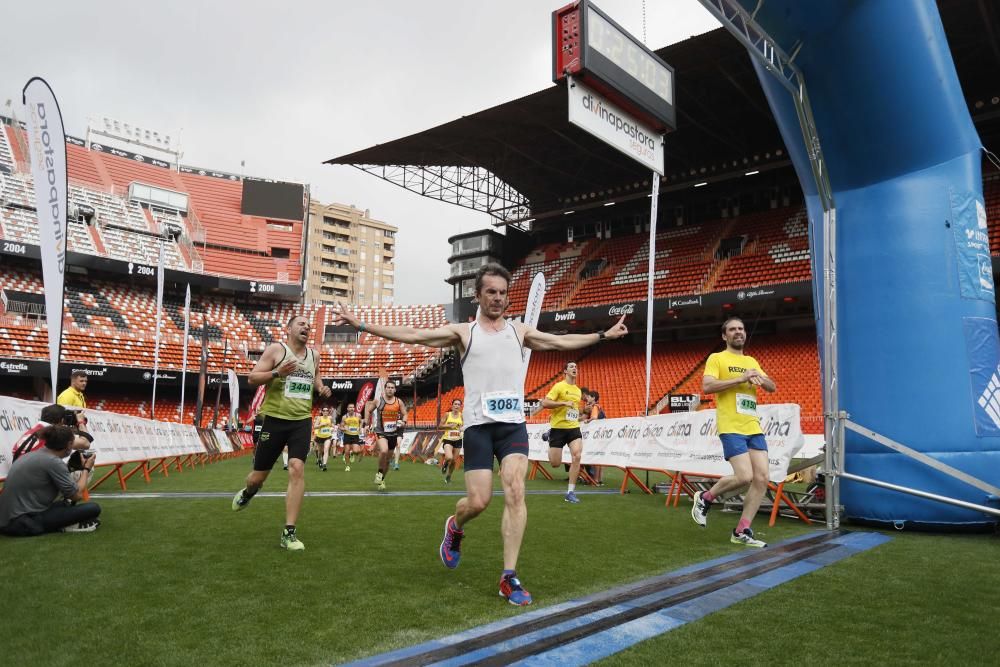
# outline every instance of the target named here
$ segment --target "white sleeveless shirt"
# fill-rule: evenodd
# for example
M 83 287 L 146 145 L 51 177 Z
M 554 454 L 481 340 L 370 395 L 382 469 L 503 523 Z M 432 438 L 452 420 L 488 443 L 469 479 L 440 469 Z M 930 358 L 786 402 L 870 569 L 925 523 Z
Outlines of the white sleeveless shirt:
M 477 321 L 469 325 L 468 345 L 462 360 L 465 391 L 465 402 L 463 410 L 463 428 L 488 423 L 524 423 L 524 381 L 523 364 L 524 348 L 513 324 L 507 320 L 505 328 L 498 332 L 487 332 Z

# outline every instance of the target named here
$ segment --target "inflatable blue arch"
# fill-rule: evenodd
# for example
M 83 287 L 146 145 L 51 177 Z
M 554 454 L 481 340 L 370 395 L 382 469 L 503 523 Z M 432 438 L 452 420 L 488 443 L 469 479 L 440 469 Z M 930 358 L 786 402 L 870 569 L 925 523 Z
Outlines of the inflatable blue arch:
M 805 78 L 836 204 L 837 230 L 838 400 L 853 421 L 992 485 L 1000 486 L 1000 358 L 993 279 L 982 194 L 981 143 L 968 112 L 936 5 L 932 0 L 768 0 L 739 2 L 786 52 L 798 46 L 795 62 Z M 996 508 L 997 497 L 853 432 L 845 432 L 846 472 Z M 996 523 L 989 514 L 844 480 L 841 498 L 848 518 L 906 526 L 970 526 Z M 754 59 L 757 72 L 805 192 L 809 215 L 817 317 L 822 317 L 823 274 L 820 268 L 823 214 L 793 103 L 787 90 Z

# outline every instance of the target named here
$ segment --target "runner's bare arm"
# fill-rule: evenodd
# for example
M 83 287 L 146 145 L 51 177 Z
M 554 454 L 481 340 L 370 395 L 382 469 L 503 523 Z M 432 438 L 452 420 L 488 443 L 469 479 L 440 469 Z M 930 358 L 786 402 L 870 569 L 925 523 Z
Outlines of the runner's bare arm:
M 375 404 L 371 400 L 366 403 L 364 414 L 364 425 L 366 429 L 370 430 L 372 427 L 372 414 Z
M 558 335 L 542 332 L 533 327 L 529 327 L 522 324 L 522 332 L 525 347 L 535 351 L 557 350 L 564 351 L 579 349 L 593 345 L 602 340 L 602 335 L 598 333 L 590 334 L 570 334 Z M 603 338 L 613 340 L 626 336 L 628 331 L 624 323 L 625 316 L 623 315 L 616 324 L 603 333 Z
M 702 389 L 704 394 L 714 394 L 748 382 L 752 381 L 751 371 L 748 371 L 738 377 L 727 380 L 720 380 L 713 375 L 703 375 L 703 385 Z
M 314 379 L 314 390 L 323 398 L 329 398 L 332 394 L 332 390 L 323 383 L 320 371 L 320 353 L 315 353 L 315 365 L 316 371 Z
M 460 344 L 461 339 L 457 325 L 451 324 L 431 329 L 421 329 L 410 327 L 377 325 L 364 322 L 354 313 L 339 301 L 334 310 L 335 315 L 334 324 L 346 324 L 360 331 L 364 331 L 380 337 L 399 342 L 424 345 L 429 347 L 442 348 L 449 347 Z
M 762 387 L 767 392 L 772 393 L 776 391 L 776 384 L 773 379 L 757 369 L 751 369 L 748 373 L 750 376 L 750 382 L 755 385 Z
M 272 372 L 281 357 L 282 347 L 280 344 L 274 343 L 267 347 L 248 376 L 248 383 L 252 386 L 257 386 L 269 383 L 273 378 Z M 280 376 L 285 377 L 293 371 L 296 365 L 295 360 L 290 360 L 277 369 Z

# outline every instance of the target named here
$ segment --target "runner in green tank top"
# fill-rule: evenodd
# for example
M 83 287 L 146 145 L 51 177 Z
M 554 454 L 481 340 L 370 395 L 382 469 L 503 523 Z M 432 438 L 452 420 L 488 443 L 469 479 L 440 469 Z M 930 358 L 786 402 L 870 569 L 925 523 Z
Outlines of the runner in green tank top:
M 244 509 L 263 485 L 283 449 L 287 446 L 289 454 L 289 473 L 286 497 L 286 523 L 279 546 L 290 550 L 301 550 L 305 547 L 297 538 L 295 526 L 304 495 L 304 462 L 308 452 L 312 427 L 311 410 L 314 390 L 327 399 L 331 394 L 330 388 L 323 385 L 319 372 L 319 355 L 306 346 L 311 330 L 308 319 L 302 316 L 293 316 L 288 323 L 286 342 L 269 344 L 248 377 L 250 386 L 266 385 L 265 396 L 259 412 L 265 420 L 254 452 L 253 469 L 246 479 L 246 486 L 233 498 L 232 507 L 236 512 Z

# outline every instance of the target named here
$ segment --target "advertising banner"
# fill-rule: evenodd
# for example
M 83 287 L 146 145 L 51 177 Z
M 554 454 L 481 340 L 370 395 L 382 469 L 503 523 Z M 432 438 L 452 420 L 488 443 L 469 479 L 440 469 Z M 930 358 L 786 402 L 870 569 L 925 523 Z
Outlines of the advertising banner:
M 118 463 L 209 452 L 193 426 L 176 423 L 159 422 L 132 416 L 87 409 L 88 431 L 95 438 L 91 449 L 96 453 L 98 465 Z M 12 448 L 17 439 L 37 422 L 45 403 L 0 396 L 0 478 L 6 477 L 11 461 Z
M 52 90 L 43 79 L 34 77 L 26 85 L 22 94 L 27 113 L 27 135 L 32 174 L 34 180 L 41 260 L 47 318 L 50 371 L 53 395 L 59 392 L 57 381 L 62 329 L 63 298 L 66 264 L 68 211 L 67 206 L 68 177 L 64 127 L 59 107 Z
M 718 438 L 715 409 L 696 412 L 668 414 L 655 416 L 598 420 L 581 425 L 583 440 L 582 464 L 587 465 L 604 465 L 645 469 L 658 469 L 717 475 L 732 474 L 732 467 L 724 460 L 721 443 Z M 803 446 L 804 440 L 800 425 L 800 410 L 797 404 L 767 404 L 758 407 L 762 429 L 768 443 L 771 482 L 780 482 L 786 477 L 789 464 Z M 550 427 L 545 424 L 529 424 L 529 459 L 548 462 L 548 444 L 541 437 Z M 567 448 L 563 448 L 563 463 L 572 462 Z
M 543 303 L 546 289 L 546 283 L 545 278 L 542 272 L 537 272 L 532 280 L 524 315 L 524 323 L 529 327 L 533 328 L 537 326 Z M 524 368 L 524 378 L 521 383 L 522 387 L 527 376 L 532 351 L 526 348 L 523 350 Z
M 664 174 L 664 148 L 662 139 L 659 133 L 636 119 L 599 93 L 570 77 L 567 88 L 568 92 L 568 118 L 570 123 L 577 126 L 660 175 Z
M 952 217 L 952 230 L 955 243 L 955 253 L 960 289 L 963 298 L 978 299 L 994 303 L 995 295 L 986 210 L 983 203 L 976 194 L 970 192 L 958 193 L 952 190 L 950 194 Z

